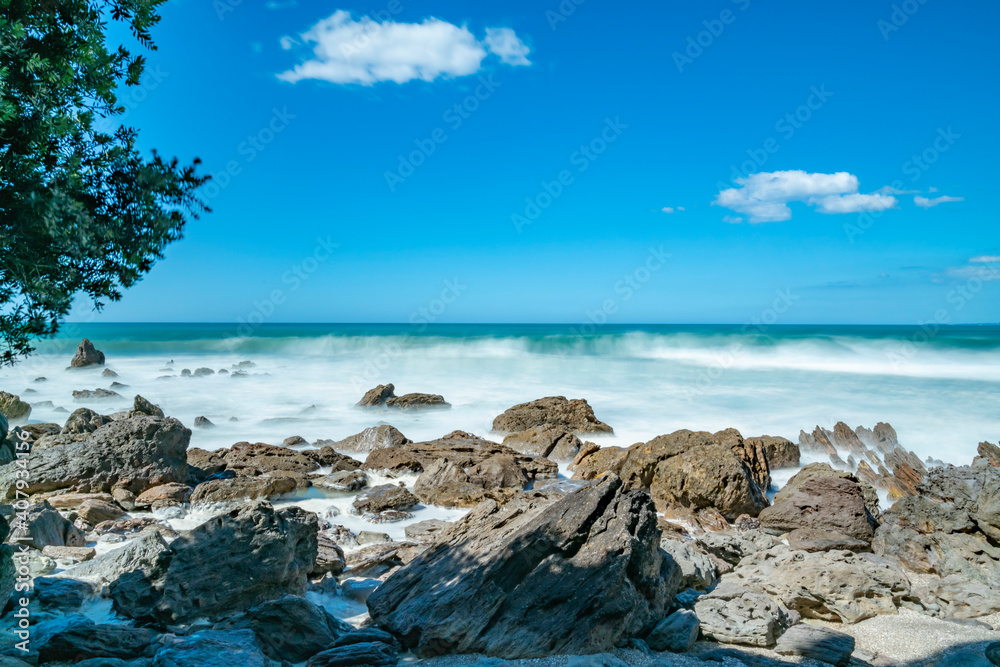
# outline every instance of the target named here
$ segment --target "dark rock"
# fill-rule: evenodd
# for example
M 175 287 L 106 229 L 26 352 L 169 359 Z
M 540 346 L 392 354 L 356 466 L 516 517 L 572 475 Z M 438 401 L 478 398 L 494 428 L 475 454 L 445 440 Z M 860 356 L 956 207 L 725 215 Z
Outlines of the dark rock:
M 619 478 L 610 476 L 553 502 L 520 495 L 503 506 L 493 501 L 484 502 L 442 534 L 436 543 L 390 577 L 367 598 L 373 622 L 396 635 L 423 654 L 483 652 L 506 660 L 569 653 L 591 653 L 612 648 L 620 639 L 646 635 L 663 616 L 664 609 L 676 591 L 680 577 L 677 565 L 659 550 L 655 510 L 645 492 L 625 490 Z
M 671 614 L 657 624 L 653 630 L 646 638 L 646 642 L 651 649 L 658 651 L 685 652 L 692 647 L 698 636 L 700 628 L 700 620 L 693 611 L 681 609 Z
M 827 628 L 800 624 L 790 628 L 779 638 L 774 650 L 779 654 L 800 656 L 842 667 L 847 667 L 855 648 L 855 639 L 850 635 Z
M 104 365 L 105 361 L 105 357 L 104 353 L 96 349 L 89 339 L 84 338 L 79 344 L 75 353 L 70 363 L 70 367 L 75 368 L 81 368 L 94 365 Z
M 216 624 L 215 629 L 220 630 L 250 629 L 254 632 L 265 654 L 273 660 L 284 660 L 294 663 L 302 662 L 329 647 L 339 638 L 352 630 L 352 626 L 335 618 L 324 609 L 300 597 L 285 595 L 275 600 L 262 603 L 236 616 Z
M 445 401 L 443 396 L 430 394 L 416 393 L 410 393 L 402 396 L 389 398 L 385 403 L 386 407 L 408 410 L 435 408 L 447 408 L 451 405 Z
M 804 528 L 838 532 L 869 543 L 874 536 L 875 521 L 868 512 L 860 485 L 847 479 L 835 477 L 818 477 L 807 480 L 793 493 L 760 512 L 759 518 L 763 529 L 778 534 Z
M 243 667 L 268 667 L 270 662 L 263 652 L 259 642 L 251 630 L 245 629 L 231 631 L 207 630 L 198 631 L 190 635 L 178 638 L 155 654 L 152 667 L 230 667 L 236 665 Z
M 390 425 L 384 424 L 368 428 L 359 433 L 332 444 L 334 449 L 356 452 L 369 452 L 390 447 L 395 447 L 412 442 L 397 429 Z
M 334 642 L 334 647 L 345 646 L 361 643 L 376 642 L 380 642 L 392 646 L 398 646 L 397 640 L 389 633 L 374 627 L 363 627 L 356 629 L 352 629 Z
M 194 420 L 193 424 L 195 428 L 212 428 L 216 426 L 211 420 L 204 416 L 197 416 Z
M 100 388 L 93 390 L 75 390 L 71 393 L 75 401 L 96 400 L 104 400 L 118 398 L 122 398 L 122 396 L 116 392 L 108 389 Z
M 437 461 L 451 462 L 463 469 L 470 469 L 492 457 L 499 455 L 504 455 L 513 457 L 526 478 L 530 480 L 556 477 L 558 473 L 558 464 L 545 458 L 527 456 L 497 443 L 482 439 L 468 433 L 454 433 L 436 440 L 402 445 L 373 451 L 367 458 L 362 468 L 373 470 L 403 470 L 421 472 Z
M 385 510 L 407 510 L 418 504 L 419 499 L 404 487 L 388 484 L 374 487 L 358 495 L 352 505 L 359 514 L 377 514 Z
M 986 647 L 985 652 L 985 657 L 991 661 L 995 665 L 1000 665 L 1000 642 L 993 642 Z
M 169 624 L 189 622 L 197 618 L 219 618 L 251 607 L 286 593 L 303 595 L 309 574 L 317 560 L 317 515 L 292 507 L 276 510 L 268 502 L 256 501 L 212 519 L 177 538 L 159 558 L 151 573 L 134 572 L 125 574 L 112 585 L 110 591 L 115 610 L 122 615 L 142 621 Z
M 380 642 L 363 642 L 332 648 L 315 655 L 306 662 L 306 667 L 380 667 L 396 665 L 398 661 L 397 653 L 393 646 Z
M 331 446 L 324 446 L 317 450 L 304 450 L 300 453 L 309 458 L 322 467 L 330 467 L 332 472 L 351 471 L 355 470 L 361 467 L 361 462 L 349 456 L 339 453 Z
M 22 542 L 36 549 L 40 550 L 47 546 L 62 546 L 81 547 L 86 546 L 86 538 L 84 533 L 52 507 L 47 501 L 30 505 L 23 518 L 16 522 L 12 542 Z
M 380 385 L 368 391 L 356 405 L 358 407 L 381 407 L 385 405 L 386 401 L 394 397 L 394 385 L 389 384 L 385 385 Z
M 33 596 L 43 609 L 50 610 L 67 610 L 78 609 L 84 602 L 93 597 L 100 591 L 88 582 L 62 577 L 36 577 L 33 582 Z
M 61 433 L 66 434 L 74 433 L 79 434 L 91 433 L 95 431 L 100 427 L 111 422 L 110 418 L 100 414 L 88 408 L 79 408 L 72 413 L 63 426 Z
M 781 503 L 796 493 L 808 481 L 816 478 L 829 477 L 841 478 L 859 484 L 865 501 L 865 506 L 872 518 L 876 523 L 880 516 L 879 499 L 876 489 L 870 485 L 860 481 L 856 476 L 849 472 L 835 469 L 826 463 L 811 463 L 806 465 L 793 476 L 789 481 L 774 497 L 774 504 Z
M 216 373 L 213 369 L 205 367 L 201 367 L 194 370 L 192 374 L 193 377 L 204 377 L 213 375 Z
M 138 394 L 134 398 L 132 415 L 143 415 L 162 418 L 165 416 L 163 410 Z
M 514 406 L 494 419 L 492 427 L 494 431 L 501 433 L 511 433 L 524 431 L 537 426 L 550 425 L 561 426 L 575 433 L 613 433 L 613 429 L 596 418 L 592 409 L 584 398 L 568 400 L 561 396 L 543 398 Z
M 189 473 L 186 458 L 186 450 L 192 433 L 175 419 L 138 416 L 114 421 L 99 428 L 82 441 L 44 449 L 33 453 L 30 462 L 30 475 L 25 493 L 49 492 L 64 489 L 82 492 L 110 492 L 113 486 L 139 493 L 152 486 L 173 482 L 187 483 Z M 13 496 L 15 489 L 16 463 L 0 467 L 0 498 Z
M 234 478 L 209 480 L 195 487 L 190 499 L 192 505 L 215 502 L 230 503 L 236 501 L 263 499 L 268 499 L 295 492 L 298 486 L 294 479 L 278 477 L 236 477 Z
M 225 455 L 228 451 L 227 449 L 210 451 L 198 448 L 191 448 L 187 450 L 187 463 L 196 468 L 201 472 L 196 476 L 203 477 L 208 477 L 220 473 L 226 469 Z
M 287 471 L 305 473 L 312 472 L 320 467 L 316 461 L 303 453 L 292 449 L 260 443 L 239 442 L 233 445 L 225 455 L 227 469 L 235 471 L 238 475 L 249 476 L 255 476 L 276 471 Z
M 346 561 L 343 549 L 336 543 L 332 537 L 323 532 L 319 532 L 317 541 L 318 549 L 316 562 L 310 573 L 310 577 L 317 577 L 326 574 L 340 575 L 344 570 L 346 566 Z
M 523 454 L 544 457 L 558 461 L 573 460 L 579 452 L 583 444 L 577 436 L 565 428 L 549 424 L 543 424 L 520 432 L 508 434 L 503 441 L 503 445 Z
M 82 615 L 75 614 L 40 623 L 33 631 L 31 646 L 38 651 L 40 662 L 68 661 L 73 663 L 88 659 L 105 658 L 128 660 L 141 657 L 150 657 L 155 653 L 159 636 L 152 630 L 116 624 L 96 624 Z

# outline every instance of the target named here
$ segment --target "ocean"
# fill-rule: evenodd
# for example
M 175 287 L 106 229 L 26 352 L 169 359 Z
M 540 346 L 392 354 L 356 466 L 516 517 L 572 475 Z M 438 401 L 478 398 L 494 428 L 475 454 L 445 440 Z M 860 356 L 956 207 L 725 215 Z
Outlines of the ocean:
M 0 386 L 33 404 L 31 422 L 63 422 L 71 410 L 85 405 L 106 413 L 128 408 L 135 393 L 141 394 L 190 427 L 198 416 L 208 417 L 215 427 L 194 429 L 191 445 L 213 450 L 242 440 L 278 444 L 288 436 L 338 440 L 378 423 L 391 423 L 413 440 L 431 439 L 459 429 L 488 437 L 493 417 L 515 404 L 550 395 L 588 399 L 598 418 L 615 428 L 614 435 L 589 438 L 603 445 L 628 445 L 679 429 L 714 431 L 735 426 L 744 436 L 779 435 L 797 441 L 799 431 L 843 421 L 852 427 L 886 421 L 896 428 L 901 444 L 919 455 L 957 464 L 969 464 L 980 441 L 1000 439 L 1000 326 L 905 327 L 901 326 L 600 326 L 581 334 L 578 327 L 551 325 L 262 324 L 246 336 L 234 324 L 69 324 L 57 338 L 40 342 L 37 354 L 15 367 L 0 369 Z M 413 392 L 442 394 L 452 408 L 426 412 L 369 412 L 353 407 L 368 388 L 392 382 L 398 394 Z M 117 378 L 103 377 L 101 368 L 66 371 L 78 341 L 86 335 L 104 352 Z M 117 380 L 122 398 L 74 403 L 72 390 L 106 388 Z M 242 361 L 253 362 L 244 375 L 181 376 L 182 369 L 232 370 Z

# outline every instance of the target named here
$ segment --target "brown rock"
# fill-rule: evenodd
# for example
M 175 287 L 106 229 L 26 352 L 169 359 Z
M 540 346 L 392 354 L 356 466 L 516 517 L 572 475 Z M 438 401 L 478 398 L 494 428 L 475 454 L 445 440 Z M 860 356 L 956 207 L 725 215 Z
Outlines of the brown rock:
M 296 480 L 289 478 L 253 477 L 237 477 L 236 478 L 211 480 L 198 485 L 190 497 L 193 505 L 210 502 L 231 502 L 244 500 L 267 499 L 286 494 L 293 493 L 298 487 Z
M 67 493 L 48 497 L 47 500 L 53 508 L 61 510 L 74 509 L 86 500 L 97 500 L 112 503 L 114 499 L 111 494 L 103 493 L 97 493 L 93 494 L 87 493 Z
M 774 436 L 765 435 L 758 437 L 744 439 L 748 446 L 762 447 L 769 469 L 798 467 L 800 463 L 800 447 L 785 438 Z
M 71 361 L 70 366 L 73 368 L 80 368 L 95 365 L 104 365 L 105 361 L 105 357 L 104 353 L 96 349 L 89 339 L 85 338 L 79 344 L 75 354 Z
M 150 507 L 154 510 L 166 507 L 184 504 L 190 501 L 192 490 L 190 486 L 176 483 L 171 483 L 152 487 L 137 496 L 133 504 L 138 507 Z
M 287 448 L 258 443 L 239 442 L 232 446 L 225 456 L 227 469 L 234 470 L 237 474 L 245 476 L 254 476 L 279 470 L 307 473 L 320 467 L 318 463 L 303 453 Z
M 357 403 L 357 407 L 379 407 L 384 406 L 387 400 L 394 397 L 394 385 L 388 384 L 386 385 L 379 385 L 365 393 L 361 400 Z
M 509 434 L 503 439 L 503 445 L 526 455 L 547 457 L 553 460 L 573 460 L 580 451 L 583 444 L 578 437 L 563 427 L 545 424 L 527 430 Z
M 439 395 L 418 393 L 410 393 L 397 397 L 388 398 L 385 403 L 386 407 L 407 410 L 427 409 L 436 408 L 447 408 L 451 405 L 445 401 L 443 396 Z
M 606 473 L 619 474 L 630 451 L 620 447 L 602 447 L 604 448 L 591 449 L 587 452 L 582 451 L 575 459 L 573 479 L 592 480 Z
M 866 552 L 872 550 L 870 541 L 860 540 L 838 532 L 813 528 L 798 528 L 788 533 L 788 542 L 791 549 L 813 552 L 839 550 L 846 550 L 856 552 Z
M 875 522 L 868 512 L 860 485 L 853 481 L 837 477 L 815 477 L 805 481 L 791 494 L 785 494 L 781 500 L 776 499 L 774 505 L 761 511 L 759 517 L 763 529 L 778 535 L 800 528 L 810 528 L 842 533 L 856 539 L 870 543 L 874 535 Z
M 361 462 L 349 456 L 339 453 L 332 446 L 326 445 L 317 450 L 305 450 L 300 453 L 318 464 L 318 466 L 329 467 L 333 472 L 348 471 L 356 470 L 362 466 Z
M 87 524 L 96 525 L 106 521 L 111 521 L 125 516 L 126 512 L 116 505 L 103 500 L 89 499 L 84 501 L 78 506 L 76 511 L 79 517 L 84 520 Z
M 994 444 L 984 441 L 979 444 L 977 452 L 978 451 L 979 456 L 989 461 L 990 465 L 996 467 L 1000 467 L 1000 447 Z
M 493 430 L 502 433 L 520 432 L 538 426 L 548 424 L 562 426 L 575 433 L 613 433 L 613 429 L 596 418 L 592 409 L 584 398 L 569 400 L 561 396 L 543 398 L 514 406 L 493 420 Z

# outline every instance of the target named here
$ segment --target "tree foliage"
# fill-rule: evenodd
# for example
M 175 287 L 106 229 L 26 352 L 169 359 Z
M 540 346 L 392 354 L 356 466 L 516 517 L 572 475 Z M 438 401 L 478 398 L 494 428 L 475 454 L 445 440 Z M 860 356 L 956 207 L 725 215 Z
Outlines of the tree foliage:
M 180 238 L 185 221 L 207 210 L 195 192 L 208 178 L 195 172 L 199 161 L 183 166 L 156 153 L 144 158 L 136 148 L 137 131 L 124 125 L 108 130 L 125 110 L 116 96 L 120 90 L 140 85 L 146 59 L 123 46 L 110 47 L 105 36 L 110 21 L 127 25 L 136 41 L 146 49 L 155 50 L 150 31 L 160 18 L 156 8 L 166 0 L 0 0 L 0 365 L 13 363 L 31 351 L 33 338 L 54 335 L 77 294 L 87 295 L 99 309 L 106 301 L 120 300 L 123 291 L 148 272 L 167 244 Z

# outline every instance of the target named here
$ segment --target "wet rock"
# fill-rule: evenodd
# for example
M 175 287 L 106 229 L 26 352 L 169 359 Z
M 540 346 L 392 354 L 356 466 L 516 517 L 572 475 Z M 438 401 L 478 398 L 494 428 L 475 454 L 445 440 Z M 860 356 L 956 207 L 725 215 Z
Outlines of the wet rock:
M 386 407 L 407 410 L 411 410 L 437 408 L 446 408 L 450 406 L 441 395 L 417 393 L 410 393 L 397 397 L 389 398 L 385 403 Z
M 386 385 L 379 385 L 365 393 L 361 400 L 357 403 L 357 407 L 380 407 L 385 405 L 386 401 L 394 396 L 394 385 L 388 384 Z
M 695 612 L 701 624 L 701 633 L 705 638 L 722 643 L 742 644 L 765 647 L 773 646 L 780 635 L 795 622 L 794 618 L 771 597 L 746 586 L 724 583 L 695 603 Z
M 391 645 L 380 642 L 363 642 L 332 648 L 315 655 L 306 662 L 306 667 L 381 667 L 397 665 L 398 660 L 396 649 Z
M 579 452 L 583 443 L 575 434 L 563 427 L 549 424 L 544 424 L 519 432 L 508 434 L 503 441 L 503 445 L 523 454 L 544 457 L 557 461 L 573 460 Z
M 840 477 L 816 477 L 805 481 L 794 491 L 760 512 L 759 519 L 764 530 L 777 534 L 788 532 L 800 528 L 807 528 L 837 532 L 870 543 L 874 535 L 875 520 L 868 512 L 862 490 L 858 483 Z
M 397 429 L 390 425 L 385 424 L 368 428 L 357 434 L 352 435 L 331 445 L 335 449 L 356 452 L 369 452 L 390 447 L 395 447 L 412 442 Z
M 31 645 L 39 654 L 40 662 L 64 661 L 69 662 L 98 658 L 129 660 L 142 657 L 150 657 L 155 653 L 159 636 L 152 630 L 116 624 L 97 624 L 81 615 L 75 614 L 41 623 L 34 630 Z
M 187 636 L 176 638 L 156 653 L 151 667 L 228 667 L 232 665 L 243 667 L 268 667 L 270 662 L 263 652 L 259 642 L 251 630 L 244 629 L 231 631 L 211 630 L 202 630 Z
M 104 400 L 118 398 L 122 398 L 122 396 L 116 392 L 108 389 L 100 388 L 93 390 L 74 390 L 72 394 L 74 401 L 81 401 Z
M 254 476 L 277 471 L 285 471 L 305 473 L 311 472 L 319 468 L 319 464 L 305 454 L 289 448 L 257 443 L 240 442 L 233 445 L 225 455 L 227 469 L 232 470 L 241 476 Z
M 324 446 L 317 450 L 304 450 L 300 453 L 316 462 L 319 466 L 331 468 L 332 472 L 349 471 L 356 470 L 362 466 L 361 462 L 349 456 L 339 453 L 331 446 Z
M 692 647 L 698 636 L 700 628 L 700 621 L 698 617 L 693 611 L 683 609 L 674 612 L 658 623 L 653 630 L 646 638 L 647 645 L 655 651 L 686 652 Z
M 193 377 L 205 377 L 210 376 L 215 374 L 215 371 L 213 369 L 205 367 L 201 367 L 194 370 L 192 374 Z
M 366 487 L 369 481 L 367 476 L 363 471 L 357 470 L 335 472 L 326 476 L 312 480 L 313 486 L 339 492 L 352 492 L 357 491 Z
M 215 424 L 211 420 L 204 416 L 197 416 L 194 420 L 193 425 L 195 428 L 199 428 L 203 429 L 208 428 L 214 428 Z
M 385 510 L 407 510 L 418 504 L 419 499 L 404 487 L 387 484 L 374 487 L 358 495 L 353 504 L 354 509 L 361 514 L 377 514 Z
M 324 609 L 301 597 L 286 595 L 275 600 L 266 602 L 251 608 L 245 612 L 215 625 L 216 630 L 231 630 L 248 629 L 254 632 L 265 654 L 273 660 L 283 660 L 294 663 L 302 662 L 329 647 L 339 638 L 352 630 L 352 626 L 335 618 Z
M 175 419 L 138 416 L 111 422 L 97 429 L 83 441 L 45 449 L 32 454 L 30 466 L 31 474 L 25 493 L 47 492 L 66 489 L 78 492 L 110 492 L 113 486 L 140 493 L 149 487 L 172 482 L 187 483 L 189 473 L 186 458 L 186 450 L 192 433 Z M 0 497 L 12 497 L 15 488 L 16 464 L 8 464 L 0 469 Z
M 79 344 L 75 353 L 70 363 L 70 368 L 80 368 L 97 365 L 104 365 L 105 361 L 105 357 L 104 353 L 96 349 L 89 339 L 84 338 Z
M 855 647 L 855 639 L 850 635 L 827 628 L 800 624 L 790 628 L 779 638 L 774 650 L 781 655 L 791 655 L 800 656 L 841 667 L 845 667 L 850 663 Z
M 309 574 L 317 560 L 317 515 L 292 507 L 276 510 L 268 502 L 256 501 L 214 518 L 179 537 L 159 557 L 151 573 L 134 572 L 123 575 L 110 588 L 114 609 L 122 615 L 142 621 L 168 624 L 185 623 L 201 617 L 217 618 L 241 611 L 284 594 L 303 595 Z
M 484 502 L 442 534 L 440 540 L 386 580 L 367 600 L 374 623 L 400 637 L 423 654 L 482 652 L 505 659 L 607 651 L 623 638 L 646 635 L 662 617 L 665 607 L 677 589 L 680 575 L 676 564 L 658 548 L 655 511 L 646 493 L 625 490 L 619 478 L 610 476 L 552 503 L 521 496 L 503 506 L 491 501 Z M 439 584 L 443 581 L 455 582 L 444 589 Z
M 134 503 L 136 507 L 147 507 L 154 510 L 172 506 L 181 505 L 190 502 L 192 491 L 191 487 L 185 484 L 171 483 L 149 488 L 136 497 Z
M 221 472 L 226 469 L 225 455 L 229 450 L 222 450 L 208 451 L 198 448 L 191 448 L 187 450 L 187 463 L 200 471 L 196 476 L 203 479 Z
M 210 480 L 195 487 L 190 500 L 192 505 L 217 502 L 228 503 L 260 499 L 269 499 L 295 492 L 297 488 L 296 480 L 291 478 L 273 477 L 237 477 L 233 478 Z
M 168 546 L 156 528 L 150 528 L 142 532 L 138 537 L 122 547 L 107 552 L 67 570 L 66 574 L 75 578 L 111 583 L 127 572 L 137 571 L 151 572 L 156 563 L 158 557 Z
M 511 433 L 523 431 L 546 424 L 563 427 L 575 433 L 613 433 L 613 428 L 598 419 L 585 399 L 575 399 L 569 400 L 561 396 L 543 398 L 514 406 L 494 419 L 492 427 L 494 431 L 501 433 Z

